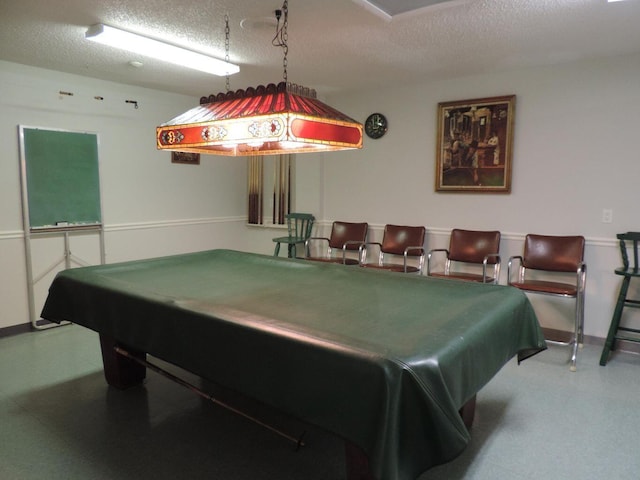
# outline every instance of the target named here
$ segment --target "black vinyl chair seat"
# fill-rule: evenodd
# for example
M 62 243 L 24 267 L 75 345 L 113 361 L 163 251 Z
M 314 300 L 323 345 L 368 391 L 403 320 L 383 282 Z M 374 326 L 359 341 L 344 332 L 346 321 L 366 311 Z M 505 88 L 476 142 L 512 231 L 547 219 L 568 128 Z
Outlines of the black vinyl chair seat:
M 569 341 L 555 343 L 565 343 L 571 347 L 570 370 L 575 371 L 577 367 L 577 354 L 579 345 L 583 344 L 584 326 L 584 300 L 586 280 L 586 265 L 583 260 L 584 256 L 585 239 L 581 236 L 559 236 L 528 234 L 525 238 L 524 251 L 522 256 L 512 256 L 508 263 L 508 284 L 529 293 L 550 295 L 575 299 L 575 310 L 574 327 Z M 551 278 L 558 275 L 571 275 L 571 281 L 560 281 L 556 278 Z M 540 273 L 548 278 L 540 279 Z
M 422 273 L 424 264 L 425 252 L 424 245 L 426 230 L 424 226 L 410 226 L 394 225 L 386 224 L 384 232 L 382 242 L 368 242 L 364 245 L 360 263 L 360 267 L 384 270 L 393 272 L 414 273 Z M 369 263 L 366 258 L 370 249 L 378 249 L 378 261 Z M 392 259 L 402 257 L 404 263 L 392 263 Z M 410 263 L 413 260 L 417 265 Z
M 501 235 L 499 231 L 480 231 L 456 229 L 451 231 L 449 249 L 433 249 L 429 251 L 427 258 L 427 275 L 429 276 L 487 283 L 498 283 L 500 270 L 500 260 L 499 251 Z M 444 271 L 433 271 L 432 266 L 437 255 L 445 255 Z M 482 266 L 482 272 L 465 271 L 451 268 L 454 266 L 469 266 L 478 270 L 478 266 Z
M 337 263 L 345 265 L 359 265 L 361 249 L 365 245 L 368 229 L 368 224 L 363 222 L 358 223 L 335 221 L 332 226 L 330 237 L 310 237 L 305 243 L 305 259 L 313 261 L 318 261 L 328 263 Z M 324 254 L 320 256 L 316 255 L 312 256 L 311 251 L 314 246 L 318 249 L 325 247 Z M 358 258 L 354 258 L 347 256 L 348 253 L 357 254 Z

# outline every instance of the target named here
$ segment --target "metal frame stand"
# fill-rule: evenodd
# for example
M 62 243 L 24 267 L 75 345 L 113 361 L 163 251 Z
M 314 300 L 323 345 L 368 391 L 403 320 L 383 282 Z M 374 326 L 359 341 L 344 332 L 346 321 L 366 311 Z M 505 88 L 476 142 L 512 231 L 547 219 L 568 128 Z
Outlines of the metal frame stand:
M 39 312 L 36 312 L 35 303 L 34 286 L 47 275 L 63 264 L 66 270 L 74 264 L 80 266 L 86 266 L 90 264 L 71 253 L 70 246 L 70 235 L 75 234 L 89 234 L 93 233 L 99 235 L 100 264 L 105 264 L 105 247 L 99 185 L 95 193 L 99 212 L 96 217 L 91 216 L 87 219 L 81 219 L 83 223 L 73 223 L 76 219 L 63 216 L 57 223 L 48 225 L 32 224 L 30 215 L 28 171 L 27 164 L 27 150 L 25 142 L 25 130 L 42 130 L 51 133 L 71 133 L 88 134 L 83 132 L 55 129 L 50 129 L 18 125 L 18 131 L 20 150 L 20 169 L 25 252 L 28 304 L 29 317 L 33 328 L 37 330 L 43 330 L 72 323 L 67 321 L 42 325 L 38 325 Z M 61 257 L 39 275 L 34 277 L 31 244 L 31 237 L 61 236 L 62 234 L 64 241 L 64 251 Z M 77 202 L 84 201 L 84 198 L 71 197 Z M 95 136 L 97 150 L 98 140 L 97 134 L 89 134 Z M 65 195 L 70 192 L 63 190 L 59 194 Z
M 72 265 L 85 266 L 89 265 L 89 263 L 74 255 L 70 249 L 70 238 L 71 234 L 90 233 L 96 233 L 99 235 L 100 249 L 100 258 L 101 264 L 105 264 L 104 230 L 102 224 L 91 225 L 29 229 L 25 229 L 25 252 L 29 317 L 33 328 L 39 330 L 43 330 L 70 324 L 71 322 L 52 323 L 44 325 L 38 325 L 39 314 L 36 311 L 34 289 L 35 285 L 56 268 L 63 264 L 65 269 L 69 269 Z M 64 241 L 64 251 L 62 256 L 37 276 L 34 276 L 31 250 L 31 238 L 39 236 L 56 236 L 62 234 Z

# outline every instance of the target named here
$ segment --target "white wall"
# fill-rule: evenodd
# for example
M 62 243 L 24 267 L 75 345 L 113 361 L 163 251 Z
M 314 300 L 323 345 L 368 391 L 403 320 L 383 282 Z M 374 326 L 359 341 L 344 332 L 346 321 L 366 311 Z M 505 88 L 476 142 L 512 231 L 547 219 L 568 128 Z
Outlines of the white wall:
M 246 160 L 202 155 L 200 166 L 170 164 L 170 153 L 158 151 L 155 146 L 155 127 L 197 104 L 199 99 L 107 82 L 4 62 L 0 62 L 0 136 L 4 140 L 0 153 L 0 328 L 29 322 L 20 187 L 18 125 L 98 133 L 103 217 L 107 262 L 112 262 L 221 247 L 244 248 L 246 177 Z M 59 238 L 33 240 L 34 273 L 36 277 L 54 263 L 64 252 Z M 71 252 L 90 263 L 99 261 L 97 241 L 83 237 L 72 238 Z M 36 284 L 36 309 L 38 313 L 54 271 Z M 138 101 L 139 109 L 125 102 L 127 100 Z M 59 91 L 72 92 L 74 96 L 60 95 Z M 105 99 L 96 101 L 95 95 Z
M 324 215 L 322 211 L 323 181 L 322 164 L 323 154 L 298 154 L 295 161 L 295 183 L 293 187 L 293 204 L 298 212 L 312 213 L 317 219 L 315 231 L 322 232 Z M 273 254 L 275 245 L 272 241 L 273 238 L 286 235 L 286 228 L 278 228 L 258 226 L 248 226 L 244 233 L 245 237 L 244 244 L 247 251 L 264 254 Z M 286 248 L 281 248 L 280 256 L 286 255 Z M 302 252 L 298 252 L 298 256 L 302 256 Z
M 637 113 L 640 109 L 640 56 L 633 55 L 504 73 L 493 73 L 410 86 L 393 86 L 384 90 L 350 92 L 330 99 L 330 104 L 361 121 L 374 111 L 384 112 L 389 122 L 389 132 L 380 140 L 365 139 L 365 147 L 360 151 L 328 155 L 324 161 L 324 187 L 322 211 L 327 220 L 367 221 L 374 226 L 374 234 L 379 236 L 384 223 L 424 224 L 430 233 L 427 248 L 447 245 L 450 228 L 497 229 L 503 232 L 502 259 L 521 252 L 523 236 L 527 233 L 558 234 L 581 234 L 587 238 L 586 260 L 588 264 L 585 334 L 602 337 L 606 335 L 619 283 L 612 270 L 621 263 L 615 240 L 615 233 L 640 229 L 638 210 L 640 169 Z M 436 112 L 438 102 L 516 94 L 512 194 L 435 193 Z M 552 328 L 570 329 L 570 314 L 557 315 L 553 302 L 545 301 L 538 309 L 541 323 Z M 607 225 L 601 221 L 603 208 L 613 209 L 613 222 Z
M 605 337 L 620 280 L 611 272 L 620 262 L 614 234 L 639 229 L 635 207 L 640 195 L 634 187 L 640 177 L 635 115 L 640 106 L 640 56 L 636 55 L 504 73 L 493 73 L 388 89 L 351 92 L 329 98 L 326 102 L 361 121 L 376 110 L 389 118 L 390 131 L 377 142 L 366 138 L 362 151 L 299 155 L 296 167 L 296 209 L 316 214 L 321 234 L 332 220 L 369 221 L 373 238 L 379 238 L 385 223 L 423 224 L 429 230 L 427 248 L 446 246 L 450 228 L 497 229 L 503 231 L 502 258 L 520 253 L 525 233 L 582 234 L 587 238 L 586 260 L 588 264 L 586 334 Z M 277 230 L 245 226 L 246 161 L 204 156 L 199 167 L 170 164 L 168 153 L 155 150 L 155 127 L 197 103 L 197 99 L 0 62 L 0 133 L 4 141 L 0 159 L 0 327 L 28 322 L 19 179 L 17 124 L 99 132 L 103 206 L 108 262 L 221 247 L 271 254 Z M 437 102 L 513 94 L 517 95 L 516 106 L 512 193 L 508 195 L 436 193 L 434 187 Z M 570 310 L 558 302 L 534 300 L 542 324 L 553 328 L 570 329 Z M 613 209 L 613 224 L 601 223 L 602 208 Z M 75 96 L 59 99 L 58 90 L 73 91 Z M 44 253 L 58 255 L 57 247 L 46 246 Z M 124 100 L 138 100 L 140 107 L 137 111 Z M 106 98 L 102 103 L 93 99 L 96 94 Z

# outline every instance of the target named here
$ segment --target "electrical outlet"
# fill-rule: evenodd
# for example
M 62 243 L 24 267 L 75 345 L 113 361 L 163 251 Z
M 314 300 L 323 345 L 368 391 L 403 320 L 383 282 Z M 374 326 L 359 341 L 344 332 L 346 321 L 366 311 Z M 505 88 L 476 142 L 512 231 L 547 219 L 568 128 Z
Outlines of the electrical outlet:
M 613 213 L 612 209 L 603 209 L 602 212 L 602 223 L 612 223 L 613 219 Z

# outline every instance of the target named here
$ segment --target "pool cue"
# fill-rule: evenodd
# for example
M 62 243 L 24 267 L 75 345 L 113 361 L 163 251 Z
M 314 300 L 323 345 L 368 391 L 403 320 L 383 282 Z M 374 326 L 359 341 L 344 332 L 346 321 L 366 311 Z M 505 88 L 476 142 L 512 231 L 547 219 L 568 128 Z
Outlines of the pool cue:
M 274 160 L 273 188 L 273 197 L 272 201 L 273 203 L 272 212 L 273 218 L 272 222 L 275 226 L 276 222 L 277 210 L 276 202 L 277 182 L 277 164 Z M 280 219 L 278 217 L 278 224 L 280 223 Z
M 256 180 L 255 176 L 256 172 L 255 173 L 256 168 L 255 161 L 256 159 L 252 157 L 251 159 L 252 165 L 252 184 L 251 188 L 252 202 L 252 218 L 255 222 L 256 211 L 255 213 L 255 194 L 256 186 L 255 184 Z
M 280 205 L 280 214 L 281 218 L 284 218 L 285 213 L 291 213 L 286 211 L 284 200 L 284 185 L 285 187 L 284 178 L 284 155 L 280 155 L 279 161 L 280 171 L 280 195 L 279 199 Z
M 250 163 L 249 186 L 250 222 L 248 223 L 259 223 L 256 201 L 257 189 L 257 158 L 251 157 L 249 161 Z
M 287 170 L 288 168 L 287 177 L 287 211 L 291 213 L 291 154 L 287 155 Z
M 258 212 L 259 224 L 263 224 L 263 213 L 264 207 L 263 203 L 264 201 L 263 197 L 264 191 L 264 176 L 263 172 L 264 164 L 264 157 L 260 155 L 258 162 L 259 181 L 258 184 Z
M 114 346 L 114 351 L 128 359 L 132 360 L 161 375 L 179 384 L 211 402 L 228 410 L 259 425 L 296 444 L 296 451 L 305 444 L 303 440 L 306 431 L 303 431 L 299 438 L 295 438 L 260 420 L 226 403 L 219 400 L 198 388 L 194 385 L 174 375 L 158 366 L 143 359 L 135 356 L 131 354 L 126 350 L 118 346 Z
M 252 200 L 253 202 L 252 193 L 252 186 L 253 164 L 253 160 L 250 156 L 248 159 L 248 168 L 249 172 L 248 179 L 248 195 L 249 199 L 248 204 L 248 223 L 253 223 L 252 208 Z

